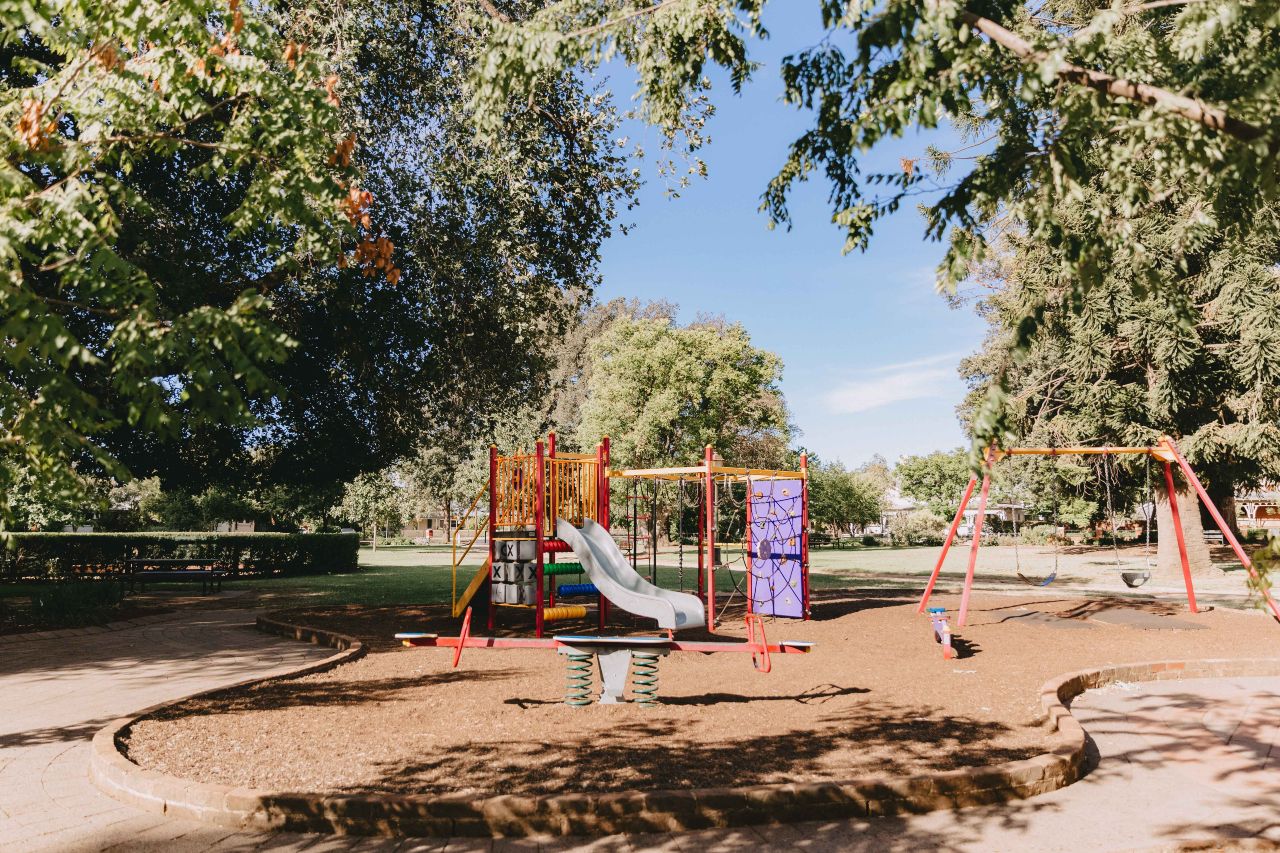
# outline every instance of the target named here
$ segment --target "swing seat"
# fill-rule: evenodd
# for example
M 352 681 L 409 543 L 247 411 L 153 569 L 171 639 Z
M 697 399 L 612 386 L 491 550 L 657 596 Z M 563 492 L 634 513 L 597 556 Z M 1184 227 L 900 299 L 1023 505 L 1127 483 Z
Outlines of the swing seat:
M 1151 575 L 1150 571 L 1122 571 L 1121 578 L 1128 588 L 1137 588 L 1143 585 L 1150 579 Z
M 1018 579 L 1027 585 L 1039 587 L 1046 587 L 1054 582 L 1057 578 L 1057 572 L 1056 570 L 1042 580 L 1038 581 L 1030 578 L 1019 572 L 1017 574 Z

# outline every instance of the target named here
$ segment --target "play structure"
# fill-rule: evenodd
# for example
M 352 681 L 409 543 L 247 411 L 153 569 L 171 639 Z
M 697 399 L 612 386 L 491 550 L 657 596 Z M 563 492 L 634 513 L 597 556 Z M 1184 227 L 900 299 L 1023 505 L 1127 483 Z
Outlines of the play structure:
M 707 446 L 701 464 L 682 467 L 611 470 L 609 439 L 605 438 L 591 454 L 560 452 L 553 432 L 532 451 L 503 456 L 491 447 L 488 480 L 453 532 L 453 616 L 463 616 L 477 595 L 487 594 L 488 628 L 493 631 L 502 612 L 532 612 L 535 637 L 544 637 L 547 622 L 591 618 L 603 629 L 612 604 L 639 615 L 674 619 L 671 630 L 694 625 L 689 602 L 698 601 L 699 625 L 713 632 L 718 622 L 717 572 L 727 572 L 733 586 L 731 597 L 741 594 L 749 614 L 805 619 L 809 616 L 808 473 L 804 456 L 797 472 L 726 466 Z M 677 592 L 659 586 L 657 508 L 659 488 L 675 493 Z M 685 593 L 685 507 L 696 507 L 696 578 L 690 595 Z M 628 555 L 623 555 L 610 525 L 611 483 L 622 483 L 618 496 L 630 502 L 619 537 L 627 546 Z M 743 556 L 724 562 L 717 531 L 741 519 Z M 460 590 L 458 574 L 479 540 L 487 533 L 488 557 Z M 601 570 L 589 578 L 584 554 L 592 555 Z M 641 544 L 648 560 L 648 580 L 641 577 Z M 642 537 L 640 503 L 650 505 Z M 666 614 L 673 602 L 681 602 L 675 616 Z M 576 546 L 565 535 L 582 537 Z M 487 496 L 487 515 L 480 509 Z
M 463 648 L 515 649 L 552 648 L 568 659 L 565 703 L 574 706 L 591 705 L 593 660 L 601 677 L 600 704 L 624 703 L 627 674 L 633 673 L 633 692 L 639 705 L 651 705 L 657 703 L 659 659 L 673 652 L 724 653 L 750 653 L 756 670 L 767 674 L 771 669 L 771 655 L 807 653 L 812 645 L 791 640 L 769 645 L 760 613 L 746 613 L 747 642 L 683 642 L 675 639 L 676 630 L 705 627 L 708 614 L 701 599 L 693 594 L 663 589 L 647 581 L 636 572 L 605 527 L 587 517 L 579 529 L 562 517 L 555 521 L 556 541 L 566 543 L 588 578 L 592 594 L 633 615 L 654 620 L 665 635 L 649 636 L 560 635 L 549 638 L 526 638 L 470 637 L 471 608 L 467 608 L 461 633 L 456 637 L 442 637 L 431 633 L 407 632 L 395 634 L 405 646 L 454 648 L 453 666 L 458 666 Z
M 1261 593 L 1272 616 L 1280 622 L 1280 610 L 1264 584 L 1259 583 L 1259 577 L 1251 561 L 1212 501 L 1195 473 L 1169 436 L 1164 436 L 1155 446 L 1040 447 L 991 449 L 988 453 L 981 481 L 978 507 L 956 626 L 965 627 L 990 488 L 992 467 L 1002 459 L 1014 456 L 1056 456 L 1069 455 L 1115 457 L 1121 455 L 1143 454 L 1162 465 L 1189 608 L 1193 613 L 1198 611 L 1172 468 L 1176 464 L 1222 533 L 1224 538 Z M 979 481 L 976 474 L 971 476 L 943 544 L 942 549 L 916 611 L 924 613 L 962 519 Z M 1128 586 L 1138 586 L 1149 577 L 1149 572 L 1131 574 L 1123 579 Z M 1056 565 L 1054 571 L 1043 581 L 1033 581 L 1019 573 L 1021 580 L 1043 587 L 1056 579 Z M 1115 525 L 1109 482 L 1107 481 L 1108 510 L 1112 515 L 1112 538 L 1115 545 Z M 1150 516 L 1147 525 L 1149 543 Z

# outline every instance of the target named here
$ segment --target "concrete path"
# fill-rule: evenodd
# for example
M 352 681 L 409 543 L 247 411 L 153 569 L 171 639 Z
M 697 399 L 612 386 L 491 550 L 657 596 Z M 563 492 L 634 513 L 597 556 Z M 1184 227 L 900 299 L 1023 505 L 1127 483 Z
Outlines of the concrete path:
M 87 777 L 88 745 L 93 732 L 113 718 L 161 701 L 254 676 L 281 671 L 324 656 L 326 651 L 261 635 L 250 627 L 252 613 L 244 610 L 192 612 L 145 625 L 32 640 L 5 639 L 0 656 L 0 851 L 308 851 L 440 851 L 569 850 L 743 851 L 764 849 L 839 850 L 1049 851 L 1174 849 L 1183 842 L 1238 839 L 1280 843 L 1280 678 L 1240 678 L 1114 686 L 1079 697 L 1073 708 L 1096 745 L 1095 767 L 1083 781 L 1057 792 L 1012 805 L 889 819 L 857 820 L 668 835 L 543 842 L 464 839 L 395 840 L 238 833 L 135 811 L 99 793 Z
M 203 825 L 181 824 L 134 810 L 102 794 L 87 777 L 91 735 L 112 719 L 157 703 L 257 676 L 285 671 L 332 654 L 330 650 L 268 636 L 253 629 L 254 612 L 243 610 L 194 610 L 112 626 L 0 638 L 0 851 L 94 851 L 119 844 L 118 849 L 203 849 L 210 841 L 182 848 L 171 841 L 194 831 L 207 840 Z

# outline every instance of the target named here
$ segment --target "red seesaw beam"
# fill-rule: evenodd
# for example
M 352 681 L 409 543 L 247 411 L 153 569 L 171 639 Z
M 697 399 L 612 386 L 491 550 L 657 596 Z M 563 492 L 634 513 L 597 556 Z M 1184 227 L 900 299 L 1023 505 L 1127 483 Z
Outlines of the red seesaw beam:
M 522 648 L 554 649 L 576 644 L 558 641 L 553 638 L 445 637 L 427 634 L 423 635 L 396 635 L 407 647 L 476 648 L 489 648 L 493 649 Z M 727 652 L 746 653 L 759 653 L 763 650 L 771 654 L 806 654 L 813 648 L 811 643 L 799 641 L 786 641 L 762 644 L 709 641 L 687 641 L 671 640 L 661 646 L 675 652 L 693 652 L 706 654 Z M 611 638 L 626 641 L 626 637 Z

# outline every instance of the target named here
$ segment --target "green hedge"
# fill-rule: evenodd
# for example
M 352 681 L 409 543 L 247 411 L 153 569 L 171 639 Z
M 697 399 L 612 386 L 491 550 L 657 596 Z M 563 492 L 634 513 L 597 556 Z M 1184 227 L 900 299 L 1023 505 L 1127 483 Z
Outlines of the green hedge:
M 299 575 L 351 571 L 357 567 L 358 534 L 214 533 L 170 532 L 144 533 L 36 533 L 9 533 L 9 541 L 0 547 L 0 579 L 9 580 L 67 577 L 89 571 L 112 571 L 124 568 L 126 561 L 133 558 L 186 558 L 218 560 L 226 570 L 238 573 Z

